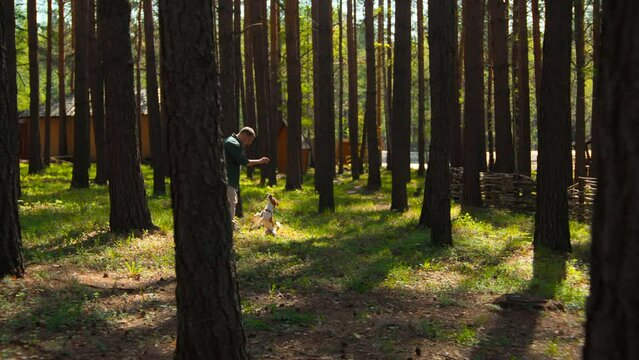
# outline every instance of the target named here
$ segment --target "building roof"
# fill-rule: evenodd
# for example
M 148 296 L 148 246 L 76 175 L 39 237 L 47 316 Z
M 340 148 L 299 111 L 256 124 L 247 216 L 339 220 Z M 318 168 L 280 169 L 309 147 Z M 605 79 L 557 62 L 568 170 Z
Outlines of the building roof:
M 66 116 L 75 116 L 75 98 L 73 93 L 66 94 L 66 102 L 65 100 L 66 108 Z M 141 89 L 141 111 L 143 115 L 148 115 L 147 98 L 147 94 L 146 89 Z M 51 117 L 60 117 L 60 112 L 59 101 L 52 101 L 51 106 Z M 19 113 L 19 118 L 30 118 L 30 108 Z M 45 117 L 45 105 L 46 104 L 42 103 L 39 108 L 39 113 L 40 117 Z M 91 112 L 91 105 L 90 107 L 89 107 Z

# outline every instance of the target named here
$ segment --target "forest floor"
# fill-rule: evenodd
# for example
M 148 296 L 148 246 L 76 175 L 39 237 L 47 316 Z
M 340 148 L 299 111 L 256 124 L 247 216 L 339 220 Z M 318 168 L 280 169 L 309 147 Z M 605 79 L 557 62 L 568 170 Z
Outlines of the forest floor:
M 242 180 L 242 194 L 246 215 L 257 212 L 264 206 L 266 193 L 273 193 L 281 202 L 274 215 L 284 225 L 277 237 L 268 237 L 260 230 L 250 228 L 249 219 L 242 219 L 235 243 L 244 326 L 251 356 L 258 359 L 579 359 L 583 341 L 584 307 L 588 289 L 589 226 L 571 222 L 573 252 L 569 257 L 533 256 L 531 244 L 534 216 L 493 209 L 463 209 L 453 204 L 454 247 L 442 249 L 431 245 L 428 232 L 417 228 L 422 201 L 423 179 L 415 177 L 408 185 L 411 209 L 404 214 L 389 211 L 391 176 L 384 171 L 382 191 L 368 195 L 364 190 L 366 177 L 354 182 L 346 174 L 335 181 L 336 214 L 319 214 L 311 176 L 307 176 L 304 191 L 284 192 L 284 179 L 275 188 L 260 187 L 258 181 Z M 54 164 L 44 175 L 23 176 L 23 195 L 20 208 L 27 273 L 24 279 L 6 279 L 0 282 L 0 359 L 171 359 L 176 341 L 176 315 L 174 259 L 170 197 L 148 198 L 153 218 L 160 232 L 121 236 L 108 233 L 108 189 L 93 184 L 89 190 L 69 190 L 71 166 Z M 501 302 L 509 293 L 514 300 L 551 299 L 521 306 L 517 301 Z M 144 168 L 147 186 L 152 183 L 150 169 Z

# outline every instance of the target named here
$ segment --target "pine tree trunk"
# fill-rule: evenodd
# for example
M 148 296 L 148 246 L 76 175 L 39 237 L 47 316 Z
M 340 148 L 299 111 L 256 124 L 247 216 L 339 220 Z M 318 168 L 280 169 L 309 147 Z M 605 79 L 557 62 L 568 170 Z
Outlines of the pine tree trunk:
M 110 227 L 112 232 L 123 233 L 155 228 L 152 222 L 146 199 L 143 178 L 140 167 L 140 155 L 137 143 L 138 131 L 135 115 L 135 97 L 133 93 L 133 64 L 129 34 L 130 8 L 127 0 L 109 0 L 108 2 L 98 1 L 98 10 L 99 22 L 103 25 L 104 44 L 105 82 L 108 154 L 109 160 Z
M 586 176 L 585 139 L 585 56 L 584 33 L 584 0 L 574 0 L 575 13 L 574 17 L 576 65 L 576 75 L 577 85 L 575 123 L 575 154 L 576 152 L 574 177 L 576 182 L 578 178 Z
M 418 57 L 418 118 L 418 176 L 424 176 L 425 172 L 425 70 L 424 35 L 424 25 L 423 0 L 417 0 L 417 27 L 418 45 L 417 43 Z
M 639 207 L 639 192 L 637 186 L 639 179 L 639 149 L 636 144 L 639 134 L 637 123 L 639 98 L 638 94 L 639 78 L 636 67 L 636 61 L 639 57 L 639 48 L 635 36 L 639 31 L 639 24 L 636 20 L 639 15 L 639 8 L 634 1 L 612 0 L 603 2 L 603 24 L 601 42 L 601 61 L 597 80 L 601 90 L 600 104 L 601 118 L 592 131 L 600 147 L 596 153 L 598 188 L 595 203 L 592 232 L 591 289 L 587 307 L 586 338 L 584 350 L 584 359 L 639 359 L 639 345 L 636 341 L 639 335 L 639 306 L 637 299 L 639 269 L 636 265 L 639 260 L 639 224 L 635 218 Z
M 219 35 L 219 51 L 222 56 L 220 56 L 220 91 L 222 111 L 223 112 L 222 133 L 225 138 L 239 130 L 239 120 L 236 116 L 235 101 L 235 80 L 234 57 L 230 55 L 234 53 L 233 14 L 233 0 L 218 0 L 218 4 L 217 9 L 218 13 Z
M 512 139 L 511 125 L 509 77 L 508 58 L 508 34 L 507 1 L 501 0 L 489 0 L 490 22 L 490 41 L 492 52 L 494 82 L 495 130 L 495 144 L 496 156 L 495 171 L 501 173 L 513 173 L 515 169 L 514 158 L 514 151 Z
M 380 152 L 380 160 L 381 158 L 381 150 L 383 149 L 382 128 L 383 106 L 383 87 L 384 71 L 383 67 L 384 39 L 383 34 L 384 36 L 383 0 L 378 0 L 378 7 L 375 11 L 377 22 L 377 39 L 375 44 L 376 58 L 376 131 L 378 147 Z M 381 159 L 380 161 L 380 168 L 381 166 Z
M 64 0 L 58 0 L 58 76 L 59 84 L 58 88 L 59 94 L 59 119 L 60 123 L 59 134 L 59 156 L 69 156 L 67 142 L 67 131 L 66 108 L 66 84 L 65 80 L 66 76 L 65 55 L 64 28 Z
M 535 87 L 537 119 L 539 115 L 539 106 L 540 100 L 539 100 L 541 84 L 542 58 L 540 22 L 539 0 L 532 0 L 532 18 L 533 22 L 532 26 L 534 61 L 534 65 Z
M 161 121 L 160 116 L 156 61 L 154 32 L 153 9 L 152 0 L 143 0 L 144 14 L 145 49 L 146 67 L 146 82 L 147 104 L 149 124 L 151 148 L 151 158 L 154 172 L 153 179 L 153 196 L 159 196 L 166 194 L 165 176 L 164 171 L 161 140 Z
M 374 12 L 374 0 L 367 0 L 364 2 L 365 20 L 366 68 L 367 79 L 366 94 L 366 101 L 364 123 L 366 128 L 369 171 L 367 186 L 367 191 L 378 191 L 381 187 L 381 176 L 380 172 L 381 162 L 381 157 L 378 140 L 377 131 L 377 121 L 376 116 L 377 102 L 376 69 L 375 61 Z
M 458 101 L 456 86 L 456 60 L 457 38 L 455 23 L 456 4 L 448 0 L 431 0 L 428 4 L 429 38 L 430 77 L 431 99 L 431 138 L 429 154 L 429 162 L 426 176 L 424 198 L 420 220 L 420 226 L 427 226 L 431 228 L 431 239 L 435 244 L 444 245 L 452 245 L 452 238 L 450 211 L 450 170 L 449 165 L 451 138 L 449 119 L 453 119 L 453 114 L 457 110 L 455 105 Z
M 480 206 L 482 202 L 479 177 L 483 157 L 485 163 L 485 151 L 482 155 L 481 138 L 485 136 L 482 131 L 484 118 L 484 96 L 483 61 L 483 0 L 465 0 L 465 42 L 464 46 L 465 54 L 464 64 L 465 68 L 464 130 L 464 157 L 463 190 L 462 205 L 467 206 Z
M 534 249 L 543 247 L 559 252 L 567 252 L 571 251 L 568 217 L 568 207 L 566 185 L 570 179 L 569 164 L 571 162 L 570 149 L 570 82 L 571 52 L 571 22 L 565 20 L 572 18 L 572 2 L 547 2 L 546 7 L 546 31 L 544 45 L 540 114 L 538 125 L 538 137 L 539 149 L 537 179 L 537 209 L 535 218 Z
M 492 40 L 490 30 L 488 33 L 488 56 L 487 67 L 488 78 L 486 102 L 487 102 L 486 111 L 486 119 L 488 142 L 488 153 L 489 157 L 488 166 L 488 171 L 493 172 L 495 168 L 494 149 L 493 124 L 493 86 L 494 80 L 493 63 L 494 65 L 493 57 Z
M 462 7 L 459 11 L 457 1 L 454 2 L 455 10 L 455 21 L 454 26 L 455 38 L 459 33 L 459 39 L 458 50 L 456 54 L 455 82 L 456 82 L 455 92 L 454 111 L 450 122 L 451 128 L 451 166 L 456 167 L 463 167 L 463 162 L 462 123 L 462 107 L 460 103 L 461 93 L 463 84 L 464 48 L 465 40 L 464 16 L 465 12 L 462 0 Z M 461 34 L 458 28 L 460 12 L 462 25 Z
M 392 143 L 393 151 L 391 160 L 393 164 L 392 171 L 392 187 L 391 210 L 400 211 L 406 211 L 408 207 L 406 184 L 410 179 L 410 156 L 411 82 L 411 2 L 407 0 L 400 0 L 396 3 L 395 27 L 393 100 L 392 133 Z
M 256 114 L 255 91 L 254 74 L 253 70 L 255 61 L 253 49 L 253 33 L 255 31 L 252 12 L 253 1 L 245 0 L 244 5 L 245 32 L 244 33 L 245 75 L 246 73 L 245 82 L 246 100 L 245 104 L 246 106 L 244 122 L 244 126 L 249 126 L 258 132 L 257 125 Z M 256 146 L 252 146 L 246 149 L 246 153 L 249 158 L 254 158 Z M 247 167 L 247 178 L 253 179 L 254 167 Z
M 51 110 L 52 76 L 52 37 L 53 33 L 52 28 L 52 0 L 47 0 L 47 44 L 46 67 L 45 103 L 45 128 L 44 155 L 43 157 L 45 166 L 50 166 L 51 150 Z
M 392 83 L 393 85 L 392 60 L 393 53 L 392 44 L 392 17 L 391 0 L 387 0 L 386 17 L 387 22 L 386 26 L 386 59 L 384 59 L 384 65 L 386 69 L 385 105 L 386 127 L 387 143 L 386 141 L 387 149 L 387 170 L 391 170 L 392 163 L 390 160 L 392 157 L 392 128 L 391 124 L 392 114 Z
M 281 111 L 282 99 L 281 83 L 279 71 L 280 65 L 280 31 L 279 8 L 278 0 L 271 0 L 270 15 L 270 67 L 271 93 L 272 99 L 271 103 L 270 132 L 271 137 L 270 142 L 270 150 L 269 152 L 270 162 L 266 165 L 272 167 L 272 176 L 270 180 L 270 185 L 275 185 L 277 181 L 276 173 L 278 160 L 277 161 L 278 151 L 278 134 L 281 127 L 282 119 Z
M 517 79 L 517 92 L 518 110 L 516 115 L 518 152 L 517 157 L 518 164 L 517 169 L 521 175 L 531 176 L 531 144 L 530 121 L 529 75 L 527 15 L 526 0 L 515 0 L 515 5 L 518 9 L 516 15 L 518 19 L 516 23 L 517 38 L 518 44 L 517 49 L 517 70 L 518 74 Z
M 6 30 L 0 40 L 4 42 L 4 46 L 7 50 L 6 62 L 8 83 L 8 109 L 9 121 L 8 125 L 9 133 L 9 141 L 14 169 L 14 191 L 19 199 L 21 194 L 20 183 L 19 143 L 18 128 L 17 89 L 17 58 L 15 28 L 15 8 L 13 0 L 0 0 L 0 3 L 5 2 L 5 11 L 0 13 L 5 15 Z
M 89 100 L 88 77 L 89 73 L 88 68 L 89 64 L 88 39 L 88 0 L 74 0 L 75 12 L 76 14 L 74 27 L 76 44 L 75 45 L 75 108 L 74 131 L 74 158 L 71 185 L 72 188 L 89 188 L 90 149 L 90 129 L 89 125 L 90 117 Z
M 270 143 L 271 139 L 272 108 L 271 101 L 272 101 L 269 60 L 268 57 L 268 27 L 266 15 L 266 0 L 252 0 L 251 13 L 253 20 L 253 24 L 261 24 L 256 26 L 252 31 L 254 59 L 255 81 L 255 85 L 257 104 L 258 134 L 256 141 L 261 155 L 265 155 L 270 154 L 271 147 Z M 271 184 L 275 182 L 274 163 L 273 158 L 269 164 L 261 166 L 261 181 L 264 185 L 267 181 Z
M 96 0 L 89 0 L 90 27 L 89 34 L 90 43 L 89 48 L 90 54 L 90 83 L 92 114 L 94 134 L 94 140 L 96 151 L 96 174 L 94 182 L 100 185 L 106 185 L 108 176 L 106 153 L 106 131 L 104 115 L 104 71 L 101 45 L 103 40 L 96 31 L 96 26 L 100 27 L 96 20 Z
M 28 31 L 29 65 L 30 101 L 30 119 L 29 142 L 29 174 L 33 174 L 41 172 L 44 168 L 44 164 L 42 158 L 40 140 L 40 129 L 39 124 L 40 120 L 39 109 L 39 73 L 38 50 L 38 37 L 36 0 L 27 0 Z
M 592 109 L 591 122 L 592 150 L 591 154 L 592 161 L 590 169 L 590 174 L 597 174 L 597 153 L 599 144 L 593 130 L 598 127 L 602 110 L 600 106 L 601 101 L 598 101 L 600 94 L 600 86 L 599 81 L 595 81 L 599 75 L 601 65 L 601 49 L 602 45 L 601 40 L 601 0 L 593 0 L 593 7 L 592 11 L 593 23 L 593 32 L 592 36 L 593 46 L 593 53 L 592 57 L 593 69 Z
M 287 81 L 288 97 L 287 101 L 288 117 L 288 156 L 286 186 L 287 190 L 301 189 L 302 185 L 301 172 L 301 131 L 302 103 L 301 71 L 300 54 L 299 0 L 288 0 L 286 3 L 286 14 L 285 18 L 286 34 L 287 64 Z
M 358 107 L 358 90 L 356 34 L 356 27 L 354 21 L 354 0 L 347 0 L 347 29 L 348 75 L 349 86 L 348 91 L 348 116 L 349 142 L 351 158 L 351 171 L 353 180 L 359 179 L 360 173 L 360 160 L 358 152 L 359 148 L 358 144 L 359 140 Z
M 172 80 L 167 86 L 169 144 L 172 174 L 172 200 L 175 229 L 177 289 L 177 336 L 176 359 L 248 359 L 241 317 L 238 288 L 233 255 L 233 237 L 226 193 L 224 158 L 221 136 L 221 112 L 219 107 L 218 78 L 215 69 L 215 54 L 211 2 L 207 0 L 160 0 L 160 25 L 163 30 L 162 57 Z
M 14 4 L 13 0 L 1 0 L 0 5 L 0 210 L 0 260 L 0 279 L 6 276 L 21 277 L 24 273 L 24 261 L 22 251 L 21 235 L 18 212 L 17 194 L 15 186 L 16 182 L 15 149 L 13 137 L 17 137 L 16 127 L 18 118 L 12 116 L 12 108 L 17 107 L 16 98 L 10 93 L 14 90 L 10 84 L 16 81 L 15 65 L 16 59 L 15 43 L 11 41 L 13 31 L 8 29 L 15 29 Z
M 338 17 L 339 37 L 338 44 L 339 62 L 338 66 L 339 80 L 338 115 L 339 119 L 338 124 L 338 159 L 338 172 L 340 175 L 344 173 L 344 153 L 343 144 L 344 132 L 343 125 L 344 103 L 344 89 L 343 58 L 343 1 L 341 0 L 339 2 Z
M 319 196 L 319 212 L 335 211 L 333 188 L 333 177 L 335 165 L 335 156 L 334 151 L 335 147 L 334 98 L 333 53 L 332 20 L 332 4 L 328 1 L 314 0 L 312 6 L 317 8 L 318 28 L 317 36 L 318 84 L 318 100 L 319 108 L 318 112 L 319 118 L 315 120 L 315 156 L 316 164 L 315 181 Z
M 136 43 L 135 52 L 136 50 L 135 59 L 135 88 L 136 110 L 136 114 L 138 133 L 138 141 L 139 151 L 142 157 L 143 155 L 142 130 L 143 126 L 142 121 L 142 95 L 141 74 L 142 40 L 142 18 L 143 0 L 138 0 L 137 18 L 135 36 Z
M 235 96 L 234 100 L 235 102 L 235 116 L 237 120 L 237 124 L 238 128 L 241 127 L 240 122 L 240 115 L 241 111 L 244 107 L 245 100 L 243 86 L 242 50 L 241 43 L 242 36 L 241 0 L 234 0 L 233 16 L 234 56 L 235 86 L 234 84 Z

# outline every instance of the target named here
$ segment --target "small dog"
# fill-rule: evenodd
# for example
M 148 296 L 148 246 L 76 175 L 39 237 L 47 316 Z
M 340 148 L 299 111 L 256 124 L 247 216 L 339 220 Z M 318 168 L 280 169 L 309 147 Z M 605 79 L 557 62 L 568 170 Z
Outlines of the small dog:
M 255 214 L 253 218 L 253 221 L 256 226 L 264 226 L 267 235 L 271 235 L 275 236 L 280 226 L 280 222 L 275 222 L 274 217 L 274 208 L 278 206 L 279 204 L 278 200 L 269 193 L 267 196 L 267 203 L 264 209 L 260 212 Z

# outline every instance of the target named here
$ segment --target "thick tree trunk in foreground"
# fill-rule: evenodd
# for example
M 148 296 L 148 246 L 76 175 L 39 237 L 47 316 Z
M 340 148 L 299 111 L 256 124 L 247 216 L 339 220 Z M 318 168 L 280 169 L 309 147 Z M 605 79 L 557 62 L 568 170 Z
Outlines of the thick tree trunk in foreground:
M 393 162 L 392 173 L 392 189 L 391 210 L 406 211 L 408 207 L 406 184 L 410 179 L 410 151 L 411 93 L 411 0 L 398 0 L 396 4 L 395 31 L 394 62 L 394 73 L 392 131 Z
M 447 0 L 430 0 L 428 6 L 430 75 L 431 91 L 431 137 L 428 168 L 427 170 L 423 205 L 419 225 L 431 227 L 431 240 L 438 245 L 452 245 L 452 237 L 450 211 L 450 181 L 449 154 L 451 134 L 449 120 L 456 109 L 454 104 L 457 100 L 456 91 L 456 55 L 457 41 L 455 21 L 455 4 Z
M 14 12 L 14 0 L 1 0 L 0 5 L 0 150 L 0 279 L 6 276 L 14 276 L 19 277 L 24 274 L 24 261 L 22 251 L 21 235 L 19 221 L 16 185 L 15 142 L 12 137 L 17 137 L 16 126 L 17 118 L 12 116 L 12 108 L 16 108 L 15 96 L 10 95 L 14 88 L 10 84 L 16 81 L 15 67 L 9 64 L 15 64 L 15 46 L 10 37 L 15 27 Z
M 482 151 L 481 138 L 485 136 L 483 129 L 484 116 L 483 43 L 483 1 L 477 0 L 468 0 L 465 2 L 466 8 L 465 47 L 465 90 L 464 113 L 464 156 L 463 189 L 462 204 L 469 206 L 480 206 L 482 202 L 479 177 L 482 162 L 485 162 L 485 155 Z
M 502 173 L 513 173 L 515 169 L 514 149 L 512 139 L 510 105 L 509 73 L 508 62 L 508 35 L 507 2 L 500 0 L 489 0 L 490 22 L 490 41 L 492 52 L 494 82 L 495 130 L 495 144 L 496 156 L 495 171 Z
M 108 175 L 106 153 L 106 132 L 104 102 L 104 70 L 101 45 L 102 41 L 101 37 L 96 32 L 96 0 L 89 0 L 90 22 L 89 38 L 90 38 L 90 83 L 92 114 L 94 129 L 94 141 L 96 148 L 96 174 L 94 182 L 100 185 L 106 185 Z M 102 27 L 98 24 L 98 28 Z
M 60 128 L 59 129 L 59 152 L 60 156 L 64 156 L 68 155 L 67 138 L 66 103 L 66 77 L 65 54 L 64 31 L 64 0 L 58 0 L 58 67 L 59 115 Z
M 178 326 L 175 359 L 247 359 L 246 344 L 241 321 L 238 287 L 234 269 L 232 229 L 226 194 L 224 156 L 220 130 L 221 120 L 215 59 L 211 4 L 209 0 L 160 0 L 160 23 L 163 34 L 162 59 L 169 70 L 167 89 L 169 145 L 172 168 L 172 200 L 175 229 L 177 286 L 176 290 Z
M 358 152 L 359 135 L 358 114 L 358 81 L 356 37 L 354 18 L 354 0 L 347 0 L 347 33 L 348 77 L 348 116 L 349 142 L 351 158 L 351 171 L 353 180 L 359 179 L 360 160 Z
M 44 168 L 44 164 L 42 158 L 40 141 L 39 112 L 39 74 L 38 51 L 38 39 L 37 16 L 36 0 L 27 0 L 28 31 L 29 66 L 30 110 L 29 151 L 29 174 L 33 174 L 41 172 Z
M 160 115 L 156 59 L 152 0 L 144 0 L 144 23 L 146 59 L 146 82 L 147 104 L 149 124 L 151 148 L 151 154 L 153 169 L 153 196 L 159 196 L 166 194 L 166 190 L 164 168 L 164 161 L 161 136 L 162 130 Z
M 286 34 L 287 64 L 287 79 L 288 97 L 287 102 L 289 131 L 288 132 L 288 156 L 286 190 L 301 189 L 302 185 L 301 172 L 301 127 L 302 105 L 301 71 L 300 54 L 299 26 L 299 0 L 288 0 L 286 4 L 286 14 L 285 18 Z
M 604 2 L 603 16 L 601 72 L 596 81 L 600 82 L 601 95 L 599 99 L 601 108 L 601 118 L 593 132 L 600 147 L 596 153 L 598 186 L 592 230 L 591 291 L 587 307 L 586 340 L 584 351 L 584 359 L 639 359 L 639 309 L 637 279 L 639 275 L 639 222 L 635 219 L 639 208 L 639 150 L 637 146 L 639 110 L 639 76 L 636 65 L 639 55 L 639 47 L 635 37 L 639 32 L 639 5 L 634 1 L 611 0 Z
M 374 19 L 373 8 L 374 5 L 373 0 L 366 0 L 364 4 L 365 10 L 365 19 L 366 69 L 367 78 L 366 93 L 366 104 L 364 121 L 368 154 L 369 174 L 366 188 L 370 191 L 376 191 L 380 189 L 381 185 L 381 174 L 380 170 L 381 164 L 381 155 L 378 141 L 377 130 L 377 119 L 376 115 L 377 103 L 377 95 L 375 55 Z
M 319 118 L 315 120 L 315 148 L 324 150 L 315 152 L 316 167 L 315 178 L 316 187 L 319 194 L 319 211 L 335 211 L 333 188 L 333 179 L 335 164 L 335 156 L 334 152 L 335 146 L 334 100 L 333 53 L 332 22 L 332 2 L 315 0 L 312 7 L 317 7 L 318 27 L 317 41 L 318 79 L 318 91 L 319 99 L 317 99 L 319 106 L 318 112 Z
M 133 92 L 133 64 L 129 31 L 130 9 L 128 1 L 123 0 L 98 1 L 98 13 L 100 23 L 104 26 L 104 48 L 107 132 L 109 163 L 110 225 L 112 232 L 124 233 L 154 228 L 148 208 L 140 165 L 140 155 L 138 145 L 138 131 L 135 115 L 135 98 Z
M 546 9 L 546 31 L 544 46 L 540 115 L 538 123 L 538 138 L 539 148 L 537 182 L 537 208 L 535 218 L 534 246 L 546 248 L 559 252 L 569 252 L 571 249 L 568 216 L 568 207 L 566 186 L 570 178 L 569 165 L 571 161 L 570 140 L 570 72 L 571 50 L 571 22 L 566 20 L 572 17 L 572 2 L 548 2 Z

